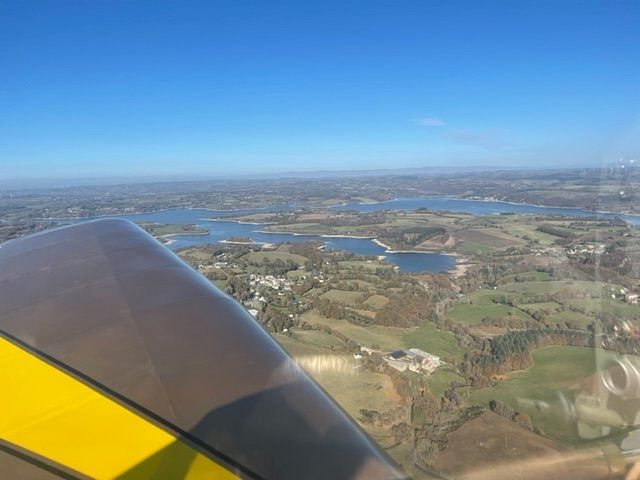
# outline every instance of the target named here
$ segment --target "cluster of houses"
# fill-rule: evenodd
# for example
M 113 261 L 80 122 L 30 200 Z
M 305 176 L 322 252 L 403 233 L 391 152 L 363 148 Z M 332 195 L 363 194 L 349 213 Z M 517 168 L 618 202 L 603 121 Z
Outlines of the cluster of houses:
M 223 261 L 218 261 L 212 264 L 199 264 L 198 266 L 198 270 L 201 271 L 211 270 L 215 268 L 216 269 L 220 269 L 225 268 L 229 266 L 227 262 Z M 232 268 L 237 268 L 237 264 L 236 266 L 235 264 L 230 266 Z
M 443 363 L 439 357 L 417 348 L 411 348 L 407 350 L 399 350 L 388 353 L 383 357 L 387 364 L 393 368 L 402 372 L 408 370 L 418 373 L 421 372 L 431 374 Z
M 630 337 L 636 339 L 640 336 L 640 332 L 636 323 L 629 320 L 622 320 L 619 324 L 614 326 L 613 328 L 615 336 L 619 336 L 622 334 L 626 337 Z
M 639 294 L 635 292 L 625 292 L 624 296 L 626 303 L 634 305 L 637 305 L 639 300 Z
M 619 289 L 612 287 L 611 290 L 612 291 L 611 296 L 612 299 L 619 299 L 623 300 L 628 304 L 637 305 L 639 300 L 639 294 L 635 291 L 622 288 Z
M 566 249 L 566 253 L 568 256 L 572 256 L 588 254 L 594 254 L 599 255 L 605 252 L 606 245 L 602 244 L 580 244 L 582 245 L 571 246 Z
M 283 291 L 291 291 L 293 285 L 290 279 L 280 276 L 251 274 L 249 278 L 250 283 L 251 287 L 257 288 L 263 286 L 274 290 Z

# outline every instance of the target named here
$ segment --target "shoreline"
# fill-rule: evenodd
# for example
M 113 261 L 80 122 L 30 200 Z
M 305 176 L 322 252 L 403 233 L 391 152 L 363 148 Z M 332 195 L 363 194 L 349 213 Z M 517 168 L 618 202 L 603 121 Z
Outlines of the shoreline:
M 243 221 L 234 219 L 218 218 L 204 218 L 206 219 L 201 219 L 203 220 L 213 222 L 231 222 L 239 224 L 248 225 L 271 225 L 278 224 L 275 222 L 255 222 Z
M 234 241 L 228 240 L 224 239 L 226 240 L 221 240 L 216 243 L 218 243 L 236 245 L 261 245 L 260 243 L 252 241 L 247 242 L 241 241 Z
M 385 249 L 385 253 L 393 254 L 397 253 L 408 254 L 416 254 L 439 255 L 443 255 L 455 257 L 458 255 L 453 252 L 446 252 L 443 250 L 395 250 L 390 246 L 384 243 L 377 238 L 373 237 L 372 242 L 381 247 Z
M 349 205 L 379 205 L 385 203 L 405 200 L 428 199 L 460 200 L 473 202 L 492 203 L 499 203 L 516 206 L 541 208 L 557 210 L 575 210 L 597 215 L 608 215 L 629 217 L 640 221 L 640 215 L 629 212 L 622 212 L 606 210 L 592 210 L 584 207 L 558 206 L 546 205 L 485 198 L 441 195 L 441 196 L 403 197 L 395 197 L 391 199 L 371 202 L 346 202 L 325 206 L 321 205 L 314 208 L 325 208 L 330 210 Z M 218 212 L 263 211 L 275 206 L 264 206 L 262 207 L 249 207 L 229 209 L 218 209 L 203 207 L 170 207 L 147 211 L 141 211 L 106 214 L 84 217 L 41 217 L 37 220 L 46 221 L 87 221 L 105 218 L 121 218 L 125 216 L 155 214 L 175 210 L 204 210 L 210 212 Z M 239 223 L 256 224 L 273 224 L 273 222 L 244 222 L 236 220 L 226 220 L 222 218 L 202 218 L 206 221 L 235 221 Z M 465 212 L 457 212 L 453 210 L 431 210 L 438 213 L 462 213 L 473 214 Z M 504 212 L 509 213 L 528 215 L 544 215 L 544 212 L 534 213 Z M 395 210 L 391 206 L 388 210 Z M 296 207 L 291 204 L 287 207 Z
M 262 207 L 250 207 L 230 209 L 216 209 L 204 207 L 170 207 L 147 211 L 139 211 L 124 213 L 104 214 L 85 217 L 41 217 L 36 220 L 64 220 L 75 221 L 73 220 L 87 221 L 104 218 L 121 218 L 125 216 L 153 214 L 176 210 L 205 210 L 211 212 L 237 212 L 246 210 L 251 211 L 261 211 L 274 207 L 270 206 L 266 206 Z M 198 220 L 215 221 L 214 219 L 203 218 Z
M 225 239 L 226 240 L 221 240 L 216 243 L 235 245 L 239 245 L 258 246 L 262 249 L 275 249 L 277 246 L 277 244 L 266 242 L 260 242 L 251 240 L 250 242 L 233 241 Z
M 450 256 L 455 257 L 453 253 L 446 252 L 442 250 L 396 250 L 381 241 L 377 237 L 371 236 L 359 236 L 351 235 L 329 234 L 307 233 L 285 232 L 277 232 L 262 230 L 258 230 L 257 233 L 270 234 L 279 234 L 297 236 L 309 236 L 325 238 L 343 238 L 365 240 L 370 240 L 375 244 L 385 249 L 385 254 L 415 254 L 438 255 Z
M 317 234 L 321 237 L 326 238 L 343 238 L 364 239 L 375 239 L 375 237 L 369 236 L 343 235 L 345 234 Z
M 161 235 L 161 237 L 167 238 L 177 236 L 207 236 L 211 233 L 208 229 L 206 232 L 193 232 L 195 233 L 187 232 L 180 232 Z
M 277 235 L 307 236 L 311 237 L 332 238 L 341 238 L 364 239 L 368 239 L 372 240 L 376 237 L 368 236 L 360 236 L 350 235 L 332 234 L 310 233 L 288 232 L 282 231 L 256 230 L 257 233 Z
M 576 210 L 595 214 L 608 215 L 620 215 L 628 217 L 637 218 L 640 222 L 640 214 L 635 214 L 628 212 L 621 212 L 602 210 L 593 210 L 582 207 L 558 206 L 554 206 L 539 204 L 517 202 L 513 201 L 484 198 L 456 196 L 445 196 L 402 197 L 395 197 L 389 200 L 385 200 L 374 202 L 361 202 L 353 203 L 345 202 L 327 207 L 329 209 L 333 209 L 350 205 L 378 205 L 389 202 L 395 202 L 404 200 L 427 199 L 461 200 L 465 201 L 489 203 L 500 203 L 517 206 L 562 210 Z M 451 210 L 431 210 L 440 213 L 465 213 L 471 215 L 475 215 L 465 212 L 459 212 Z M 536 213 L 530 213 L 508 212 L 510 213 L 528 215 L 536 215 Z M 389 210 L 398 210 L 393 208 L 389 208 Z M 537 214 L 542 215 L 543 213 Z
M 457 279 L 466 274 L 469 269 L 479 263 L 474 262 L 472 258 L 464 254 L 454 252 L 450 254 L 456 259 L 455 264 L 452 268 L 448 269 L 447 271 L 453 278 Z

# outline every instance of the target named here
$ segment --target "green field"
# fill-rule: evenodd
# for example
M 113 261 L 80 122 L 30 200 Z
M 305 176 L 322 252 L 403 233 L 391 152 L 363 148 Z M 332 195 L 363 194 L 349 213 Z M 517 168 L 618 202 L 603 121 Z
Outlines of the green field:
M 321 234 L 327 232 L 327 227 L 323 226 L 318 223 L 297 223 L 293 224 L 288 224 L 268 226 L 264 230 L 272 232 L 289 233 L 316 234 Z
M 193 260 L 204 261 L 209 261 L 213 259 L 213 255 L 210 252 L 200 248 L 188 248 L 179 251 L 179 256 L 182 258 L 188 258 Z
M 375 272 L 376 269 L 381 268 L 394 268 L 390 265 L 381 263 L 377 261 L 363 260 L 346 260 L 339 262 L 339 266 L 343 269 L 364 269 L 369 270 Z
M 405 348 L 419 348 L 428 352 L 439 356 L 444 360 L 448 357 L 453 357 L 458 360 L 462 359 L 464 352 L 459 346 L 451 332 L 440 330 L 431 322 L 425 321 L 418 327 L 405 332 L 402 338 Z
M 362 289 L 363 288 L 371 289 L 369 288 L 375 288 L 375 285 L 371 282 L 359 279 L 352 279 L 347 281 L 350 287 L 354 289 L 358 288 Z
M 178 224 L 161 224 L 141 222 L 139 226 L 150 228 L 152 235 L 157 236 L 180 234 L 191 234 L 195 235 L 208 233 L 209 230 L 205 228 L 197 228 L 193 227 L 190 231 L 188 225 Z
M 353 306 L 361 306 L 363 300 L 366 296 L 366 293 L 355 291 L 349 291 L 333 289 L 324 293 L 321 297 L 331 301 Z
M 508 292 L 498 289 L 491 289 L 483 288 L 485 289 L 480 289 L 470 294 L 466 295 L 468 302 L 481 305 L 495 303 L 505 303 L 511 299 L 518 301 L 521 299 L 521 295 L 517 293 Z
M 574 312 L 569 310 L 566 310 L 552 315 L 547 318 L 545 322 L 552 325 L 557 323 L 563 326 L 567 324 L 570 328 L 586 330 L 588 325 L 594 321 L 593 317 L 578 312 Z
M 620 300 L 608 298 L 604 298 L 600 299 L 590 299 L 572 300 L 566 303 L 579 308 L 584 308 L 587 312 L 592 314 L 600 312 L 606 313 L 620 317 L 629 318 L 636 318 L 640 317 L 640 306 L 636 305 L 632 305 L 624 303 Z
M 475 304 L 458 303 L 453 306 L 449 313 L 449 318 L 457 322 L 468 325 L 477 325 L 482 324 L 482 320 L 486 317 L 492 316 L 503 317 L 508 317 L 510 313 L 514 317 L 523 320 L 530 320 L 531 318 L 524 312 L 508 305 L 491 303 L 485 304 Z
M 441 397 L 445 391 L 449 389 L 452 381 L 460 381 L 464 378 L 458 374 L 453 366 L 447 365 L 442 365 L 434 373 L 427 378 L 427 384 L 432 395 L 437 399 Z
M 545 281 L 549 280 L 549 273 L 545 272 L 534 271 L 525 272 L 506 276 L 501 280 L 505 283 L 511 283 L 516 281 L 516 277 L 520 279 L 521 282 L 528 282 Z
M 578 293 L 578 292 L 595 296 L 609 296 L 608 292 L 613 285 L 607 284 L 600 282 L 584 281 L 562 280 L 555 280 L 553 281 L 544 281 L 522 282 L 505 284 L 500 286 L 501 289 L 506 291 L 534 295 L 538 295 L 547 293 L 554 294 L 562 290 L 566 290 Z
M 552 313 L 558 311 L 561 307 L 561 305 L 557 303 L 552 301 L 553 302 L 545 302 L 525 304 L 519 305 L 520 308 L 530 313 L 541 311 L 546 311 Z
M 265 259 L 272 262 L 279 260 L 284 262 L 291 261 L 295 262 L 299 266 L 303 265 L 308 260 L 303 256 L 299 255 L 285 252 L 251 252 L 242 257 L 242 258 L 252 263 L 262 264 Z
M 303 269 L 299 269 L 297 270 L 291 270 L 287 272 L 286 273 L 286 277 L 293 279 L 299 279 L 303 277 L 306 277 L 309 273 Z
M 313 346 L 290 337 L 276 334 L 274 338 L 287 350 L 303 369 L 309 373 L 337 402 L 350 415 L 356 419 L 361 418 L 360 409 L 376 410 L 380 412 L 386 412 L 398 407 L 400 398 L 393 386 L 391 379 L 387 375 L 358 368 L 358 362 L 350 355 L 332 353 L 324 348 Z M 387 431 L 380 431 L 365 425 L 371 435 L 384 444 L 389 442 Z
M 453 232 L 454 237 L 460 242 L 456 245 L 455 249 L 463 253 L 468 254 L 484 253 L 514 246 L 524 245 L 526 242 L 519 238 L 513 236 L 506 232 L 494 227 L 486 228 L 481 228 L 487 225 L 486 219 L 477 219 L 472 222 L 467 222 L 467 228 Z M 478 228 L 468 228 L 470 227 L 480 227 Z
M 525 411 L 530 414 L 535 426 L 541 429 L 546 435 L 555 440 L 572 443 L 578 441 L 575 429 L 572 425 L 566 425 L 550 412 L 540 412 L 534 409 L 526 410 L 518 406 L 517 398 L 543 400 L 549 402 L 555 401 L 557 391 L 565 391 L 595 372 L 595 349 L 565 346 L 550 346 L 538 350 L 533 353 L 534 364 L 529 369 L 509 374 L 506 380 L 501 381 L 495 386 L 481 389 L 468 391 L 467 403 L 487 406 L 491 399 L 501 400 L 519 411 Z
M 416 480 L 435 480 L 442 477 L 431 475 L 420 469 L 414 464 L 415 451 L 413 445 L 408 443 L 401 443 L 388 448 L 386 451 L 392 459 L 402 466 L 411 479 Z
M 375 309 L 379 309 L 383 307 L 389 303 L 389 298 L 385 296 L 381 295 L 375 294 L 366 299 L 363 303 L 365 306 Z
M 298 341 L 294 338 L 286 335 L 277 334 L 272 336 L 292 357 L 301 357 L 319 355 L 332 354 L 324 347 L 304 342 Z
M 341 348 L 345 346 L 339 339 L 332 335 L 320 331 L 296 329 L 291 332 L 294 340 L 308 344 L 313 346 L 331 349 L 334 348 Z
M 314 325 L 326 325 L 364 346 L 371 347 L 375 346 L 384 351 L 395 350 L 404 347 L 403 335 L 407 330 L 402 328 L 373 325 L 365 327 L 353 324 L 344 320 L 331 319 L 324 317 L 313 310 L 304 313 L 300 319 Z
M 396 393 L 390 378 L 386 374 L 376 373 L 362 369 L 357 369 L 355 365 L 343 369 L 322 369 L 310 373 L 320 384 L 352 417 L 357 419 L 361 416 L 359 410 L 363 408 L 384 412 L 399 406 L 400 398 Z
M 455 250 L 461 253 L 469 255 L 480 254 L 486 253 L 494 249 L 489 245 L 485 244 L 471 241 L 463 241 L 465 242 L 455 246 Z
M 503 228 L 512 235 L 521 237 L 522 238 L 526 236 L 533 240 L 537 240 L 542 245 L 550 245 L 558 238 L 554 236 L 537 230 L 536 231 L 537 225 L 514 223 L 516 224 L 504 223 Z
M 461 301 L 455 304 L 449 313 L 449 317 L 453 320 L 460 323 L 468 325 L 480 325 L 485 317 L 491 316 L 508 317 L 510 312 L 515 318 L 523 320 L 531 320 L 528 314 L 517 308 L 511 307 L 505 303 L 511 300 L 518 302 L 522 300 L 522 294 L 507 291 L 499 289 L 480 289 L 468 295 Z

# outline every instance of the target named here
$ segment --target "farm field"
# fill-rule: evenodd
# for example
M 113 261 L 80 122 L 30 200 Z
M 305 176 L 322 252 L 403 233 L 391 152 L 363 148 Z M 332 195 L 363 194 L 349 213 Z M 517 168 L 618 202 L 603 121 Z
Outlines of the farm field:
M 542 245 L 550 245 L 558 238 L 554 236 L 537 230 L 537 225 L 533 224 L 515 223 L 505 223 L 503 226 L 504 230 L 510 234 L 522 238 L 528 237 L 533 240 L 537 240 Z
M 594 314 L 600 312 L 626 318 L 636 318 L 640 317 L 640 306 L 627 304 L 620 301 L 609 298 L 604 298 L 600 299 L 590 299 L 572 300 L 566 303 L 577 308 L 584 308 L 587 313 Z
M 331 354 L 325 346 L 311 344 L 306 342 L 298 341 L 290 336 L 277 334 L 272 336 L 292 357 L 297 358 L 308 356 Z
M 393 268 L 393 266 L 381 262 L 365 260 L 345 260 L 339 262 L 339 267 L 346 269 L 363 269 L 371 271 L 373 274 L 379 268 Z
M 211 253 L 203 249 L 195 247 L 196 248 L 187 248 L 180 251 L 180 255 L 181 257 L 199 261 L 209 261 L 214 257 Z
M 393 386 L 391 379 L 386 374 L 376 373 L 361 369 L 357 369 L 355 365 L 351 365 L 351 371 L 343 370 L 322 369 L 312 373 L 312 375 L 322 387 L 326 389 L 330 394 L 354 419 L 361 418 L 360 409 L 376 410 L 380 412 L 386 412 L 399 406 L 400 398 Z
M 258 252 L 251 252 L 245 255 L 243 258 L 252 263 L 262 263 L 265 259 L 272 262 L 279 260 L 284 262 L 291 261 L 295 263 L 299 266 L 303 265 L 307 259 L 303 256 L 286 252 L 281 252 L 277 251 L 271 252 L 264 252 L 260 251 Z
M 331 349 L 335 349 L 343 347 L 345 345 L 339 339 L 334 336 L 321 331 L 296 329 L 291 329 L 291 337 L 295 340 L 312 346 Z
M 398 406 L 400 398 L 396 392 L 390 379 L 387 375 L 372 372 L 358 368 L 358 364 L 351 355 L 333 353 L 323 348 L 309 345 L 287 336 L 280 335 L 273 336 L 311 376 L 356 420 L 360 417 L 359 409 L 364 408 L 385 412 Z
M 441 398 L 444 392 L 450 388 L 451 382 L 464 380 L 456 371 L 454 366 L 446 365 L 442 365 L 432 374 L 427 379 L 427 384 L 432 395 L 437 399 Z
M 439 356 L 446 362 L 448 358 L 457 361 L 462 359 L 464 352 L 458 345 L 452 333 L 446 331 L 438 330 L 432 322 L 424 322 L 420 327 L 410 328 L 403 328 L 372 325 L 365 327 L 353 324 L 345 320 L 330 319 L 322 316 L 315 309 L 303 314 L 300 319 L 314 325 L 325 325 L 366 347 L 379 349 L 383 351 L 390 351 L 402 348 L 419 348 Z M 301 332 L 297 328 L 295 332 Z
M 326 325 L 360 344 L 371 348 L 376 347 L 385 351 L 395 350 L 404 346 L 403 337 L 406 329 L 395 327 L 389 327 L 374 325 L 364 327 L 350 323 L 345 320 L 330 319 L 321 315 L 316 310 L 311 310 L 301 315 L 301 320 L 309 323 L 313 325 Z
M 540 311 L 544 311 L 552 313 L 561 309 L 563 307 L 556 302 L 550 301 L 552 302 L 544 302 L 525 304 L 518 306 L 529 313 Z
M 594 321 L 594 318 L 588 315 L 583 314 L 579 312 L 574 312 L 566 309 L 565 311 L 559 312 L 552 315 L 547 318 L 546 323 L 551 324 L 559 324 L 561 327 L 566 325 L 570 328 L 583 330 L 587 329 L 588 325 Z
M 554 280 L 550 281 L 535 281 L 511 283 L 505 284 L 500 286 L 501 289 L 506 291 L 533 295 L 550 294 L 555 294 L 562 290 L 569 290 L 575 295 L 584 294 L 598 297 L 604 295 L 608 297 L 612 288 L 619 288 L 621 287 L 600 282 L 565 280 Z
M 365 300 L 363 303 L 365 306 L 375 309 L 379 309 L 383 307 L 389 303 L 389 298 L 385 296 L 377 294 L 374 294 Z
M 459 299 L 448 313 L 450 319 L 456 322 L 472 326 L 482 325 L 482 318 L 492 316 L 503 317 L 511 315 L 522 320 L 531 320 L 531 315 L 544 314 L 544 323 L 552 327 L 568 328 L 585 330 L 594 321 L 595 313 L 603 313 L 629 319 L 640 318 L 640 308 L 636 305 L 626 304 L 622 298 L 611 298 L 612 294 L 620 294 L 620 286 L 599 282 L 568 280 L 535 280 L 506 283 L 495 289 L 480 289 Z M 566 299 L 559 303 L 555 301 L 534 301 L 543 297 L 559 293 Z M 533 275 L 541 278 L 546 272 L 528 272 L 519 276 Z M 508 305 L 511 301 L 516 302 L 517 308 Z
M 499 381 L 495 386 L 474 390 L 460 389 L 459 393 L 466 397 L 466 404 L 487 406 L 490 400 L 499 400 L 511 406 L 517 410 L 523 410 L 518 404 L 518 399 L 541 400 L 553 402 L 558 391 L 564 391 L 574 386 L 595 372 L 595 349 L 566 346 L 549 346 L 533 352 L 533 365 L 526 370 L 511 373 L 507 375 L 505 380 Z M 571 443 L 579 442 L 574 425 L 561 423 L 556 416 L 549 412 L 543 413 L 533 409 L 524 411 L 530 414 L 534 426 L 541 429 L 547 436 L 557 441 Z
M 196 235 L 201 234 L 206 234 L 209 230 L 205 228 L 198 228 L 193 225 L 175 224 L 167 224 L 147 223 L 143 222 L 138 224 L 140 226 L 156 237 L 160 236 L 182 234 Z
M 504 291 L 498 288 L 494 289 L 485 288 L 481 288 L 472 293 L 466 295 L 465 297 L 467 302 L 474 304 L 480 304 L 505 303 L 511 299 L 521 301 L 521 295 L 517 293 Z
M 528 272 L 512 275 L 505 276 L 501 281 L 506 284 L 515 282 L 517 278 L 521 282 L 526 282 L 545 281 L 549 280 L 549 275 L 547 272 L 535 271 Z
M 560 447 L 554 441 L 532 432 L 492 412 L 486 412 L 476 418 L 467 422 L 447 436 L 447 444 L 445 448 L 436 458 L 435 467 L 440 471 L 457 475 L 493 467 L 497 464 L 511 461 L 516 462 L 529 458 L 554 456 L 561 461 Z M 464 451 L 464 455 L 459 454 Z
M 415 453 L 412 445 L 405 443 L 401 443 L 391 447 L 386 450 L 390 457 L 403 467 L 412 480 L 437 480 L 441 477 L 431 475 L 415 466 L 414 461 Z
M 425 321 L 419 327 L 407 331 L 402 335 L 402 340 L 406 348 L 419 348 L 428 352 L 440 356 L 445 362 L 448 357 L 454 358 L 458 361 L 461 360 L 464 354 L 463 350 L 459 346 L 452 333 L 446 331 L 438 330 L 432 322 Z
M 300 234 L 318 234 L 327 233 L 327 227 L 324 226 L 318 223 L 310 223 L 300 222 L 302 223 L 286 224 L 266 226 L 265 231 L 274 232 L 299 233 Z
M 384 413 L 398 408 L 401 398 L 396 391 L 389 376 L 359 368 L 358 362 L 350 355 L 333 353 L 324 348 L 312 345 L 294 338 L 283 335 L 273 336 L 289 353 L 300 366 L 354 419 L 382 446 L 395 444 L 392 436 L 388 429 L 379 428 L 365 422 L 360 421 L 362 417 L 360 409 L 373 410 Z
M 525 241 L 510 235 L 496 228 L 486 228 L 484 229 L 466 229 L 455 231 L 454 236 L 460 243 L 456 244 L 456 250 L 466 254 L 483 253 L 510 247 L 515 247 L 526 244 Z
M 333 289 L 328 291 L 321 295 L 322 298 L 347 305 L 359 307 L 362 303 L 363 297 L 366 297 L 366 293 L 355 291 L 349 291 L 343 290 Z
M 449 313 L 449 318 L 456 322 L 468 325 L 479 325 L 485 317 L 505 317 L 511 315 L 522 320 L 527 320 L 531 318 L 524 312 L 508 305 L 492 303 L 482 304 L 476 303 L 472 304 L 460 303 L 456 303 Z

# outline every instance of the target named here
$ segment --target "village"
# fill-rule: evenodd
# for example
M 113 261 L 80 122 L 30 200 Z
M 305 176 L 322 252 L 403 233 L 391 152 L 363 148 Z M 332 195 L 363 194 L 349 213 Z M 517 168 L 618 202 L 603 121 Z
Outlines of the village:
M 417 348 L 409 348 L 383 353 L 382 356 L 387 365 L 400 372 L 409 371 L 426 375 L 431 375 L 444 363 L 438 356 Z M 291 292 L 296 283 L 286 276 L 250 274 L 249 279 L 251 298 L 244 302 L 250 314 L 257 318 L 261 307 L 269 301 L 264 297 L 265 289 L 273 291 L 279 296 L 283 296 L 287 292 Z M 380 352 L 362 345 L 357 345 L 361 353 L 353 354 L 356 360 L 361 359 L 363 355 L 369 355 Z M 313 276 L 314 280 L 320 284 L 324 283 L 322 274 Z M 294 314 L 288 314 L 291 319 L 297 318 Z M 288 329 L 284 329 L 283 333 L 288 333 Z M 303 275 L 302 280 L 307 279 Z

